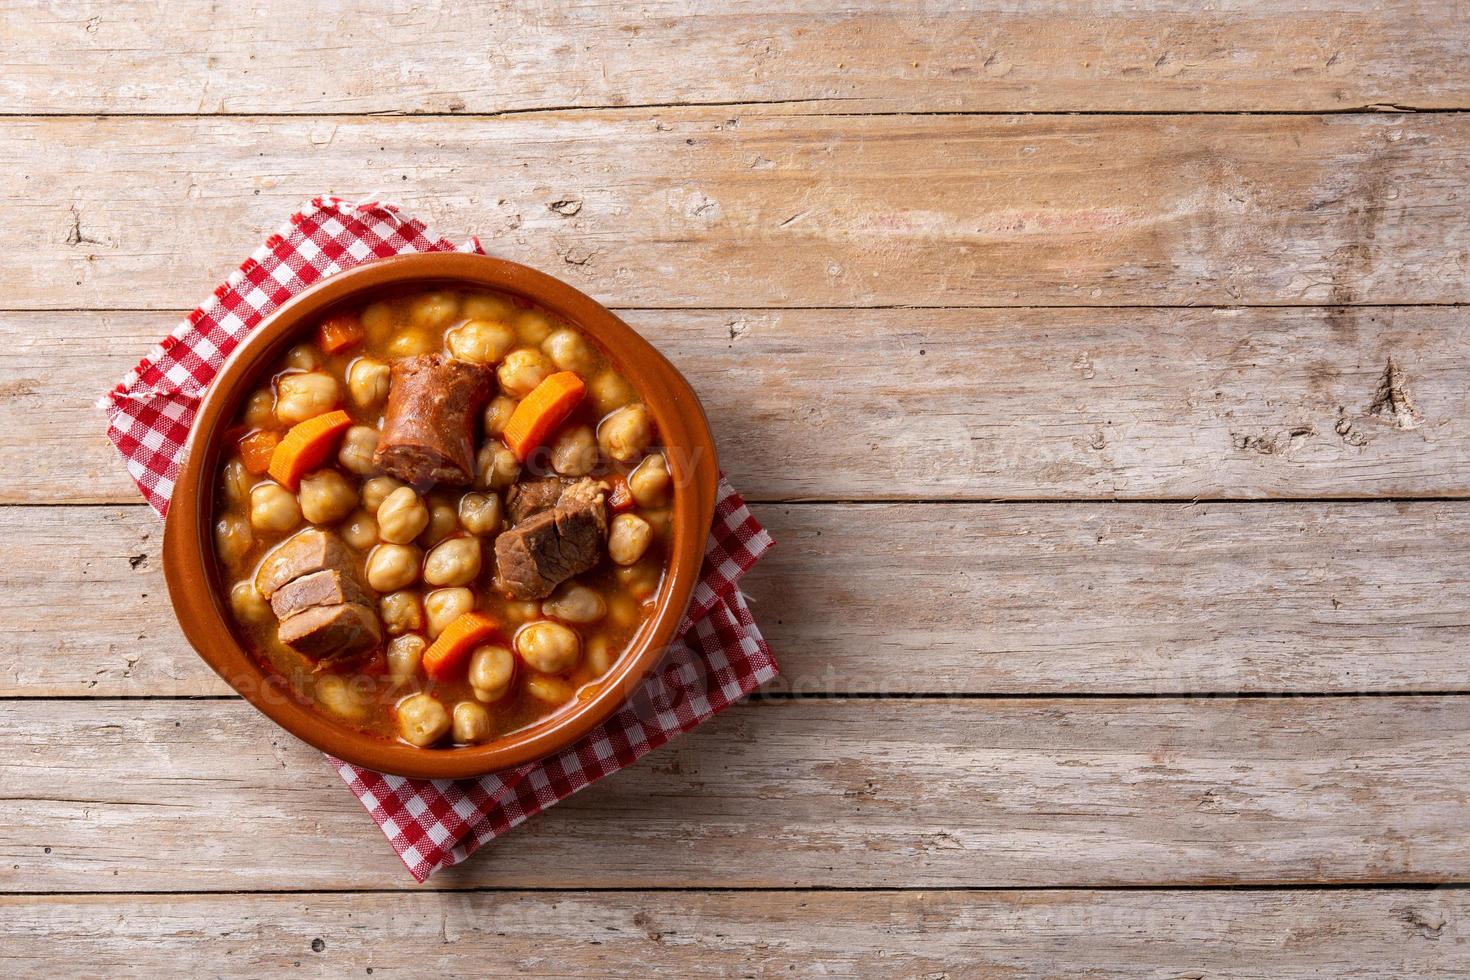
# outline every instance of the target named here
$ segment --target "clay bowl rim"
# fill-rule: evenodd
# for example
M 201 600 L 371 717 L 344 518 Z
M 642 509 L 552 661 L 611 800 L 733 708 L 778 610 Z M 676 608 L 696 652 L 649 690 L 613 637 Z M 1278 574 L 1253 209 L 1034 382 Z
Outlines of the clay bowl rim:
M 370 262 L 332 276 L 298 294 L 267 318 L 231 353 L 200 403 L 165 521 L 163 563 L 170 599 L 185 636 L 202 659 L 253 706 L 297 738 L 344 761 L 376 771 L 416 778 L 469 778 L 543 758 L 571 744 L 617 712 L 660 661 L 673 639 L 698 582 L 717 492 L 718 470 L 714 443 L 702 407 L 689 384 L 658 351 L 612 312 L 565 282 L 517 263 L 468 253 L 416 253 Z M 514 295 L 559 315 L 597 340 L 637 390 L 653 416 L 674 477 L 673 534 L 668 567 L 654 610 L 628 649 L 592 695 L 527 728 L 480 746 L 428 750 L 358 732 L 299 702 L 284 682 L 263 670 L 237 637 L 213 553 L 213 491 L 225 432 L 260 375 L 312 323 L 333 307 L 416 286 L 486 288 Z

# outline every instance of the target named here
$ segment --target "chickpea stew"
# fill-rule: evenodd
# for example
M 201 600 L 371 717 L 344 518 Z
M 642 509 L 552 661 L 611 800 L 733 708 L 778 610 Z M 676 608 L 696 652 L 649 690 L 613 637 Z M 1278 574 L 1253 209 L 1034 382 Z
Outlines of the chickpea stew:
M 578 328 L 516 298 L 485 291 L 409 291 L 328 315 L 300 338 L 247 397 L 226 442 L 214 510 L 215 556 L 241 637 L 260 665 L 302 703 L 360 731 L 424 748 L 480 744 L 525 727 L 592 693 L 648 620 L 663 583 L 671 544 L 672 477 L 650 414 L 608 353 Z

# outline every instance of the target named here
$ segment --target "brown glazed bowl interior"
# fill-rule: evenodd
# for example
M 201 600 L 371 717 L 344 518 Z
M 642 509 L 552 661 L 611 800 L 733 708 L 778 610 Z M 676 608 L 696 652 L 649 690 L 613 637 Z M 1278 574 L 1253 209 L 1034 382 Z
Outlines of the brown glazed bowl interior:
M 659 661 L 675 635 L 697 583 L 715 502 L 718 470 L 713 441 L 700 403 L 689 385 L 667 360 L 619 318 L 586 295 L 552 277 L 515 263 L 465 253 L 422 253 L 384 259 L 341 272 L 299 294 L 260 324 L 228 358 L 200 405 L 166 520 L 163 548 L 164 569 L 171 601 L 186 637 L 203 659 L 241 695 L 293 735 L 345 761 L 381 772 L 421 778 L 461 778 L 485 774 L 540 758 L 568 746 L 614 713 Z M 668 567 L 651 616 L 593 694 L 530 726 L 480 746 L 424 750 L 355 731 L 303 704 L 257 662 L 237 636 L 216 561 L 212 529 L 216 479 L 227 429 L 264 370 L 326 312 L 341 303 L 361 303 L 379 294 L 416 286 L 487 288 L 515 296 L 557 314 L 596 340 L 638 391 L 653 416 L 674 479 L 673 530 Z

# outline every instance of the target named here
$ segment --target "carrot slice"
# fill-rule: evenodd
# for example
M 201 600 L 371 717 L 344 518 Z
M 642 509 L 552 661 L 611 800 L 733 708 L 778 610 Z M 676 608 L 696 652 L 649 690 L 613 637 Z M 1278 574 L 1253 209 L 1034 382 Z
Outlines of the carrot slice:
M 626 479 L 622 474 L 613 474 L 604 480 L 610 485 L 611 489 L 607 496 L 607 506 L 614 513 L 622 513 L 633 509 L 635 502 Z
M 533 450 L 542 445 L 580 402 L 585 392 L 585 386 L 580 377 L 573 372 L 564 371 L 550 375 L 520 401 L 503 430 L 502 439 L 521 461 L 525 460 Z
M 337 354 L 354 346 L 362 340 L 364 333 L 359 317 L 351 314 L 339 314 L 323 321 L 318 330 L 318 342 L 322 349 L 330 354 Z
M 238 444 L 242 460 L 247 471 L 252 474 L 259 475 L 266 473 L 270 466 L 274 451 L 280 440 L 280 436 L 272 430 L 256 429 L 241 438 Z
M 501 628 L 495 619 L 483 613 L 471 612 L 460 615 L 446 627 L 422 655 L 422 666 L 428 677 L 441 682 L 452 680 L 462 676 L 473 651 L 488 640 L 499 637 Z
M 268 469 L 270 476 L 293 491 L 297 489 L 302 476 L 321 465 L 335 448 L 338 438 L 353 422 L 345 411 L 337 410 L 305 420 L 293 426 L 275 448 Z

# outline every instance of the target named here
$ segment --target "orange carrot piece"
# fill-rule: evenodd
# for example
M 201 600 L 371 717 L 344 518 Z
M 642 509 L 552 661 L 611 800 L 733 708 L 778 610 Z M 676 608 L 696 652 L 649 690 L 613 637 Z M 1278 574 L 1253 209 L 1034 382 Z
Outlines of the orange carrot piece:
M 580 377 L 573 372 L 565 371 L 550 375 L 520 401 L 503 430 L 502 438 L 506 446 L 514 452 L 519 460 L 524 461 L 534 449 L 545 443 L 552 433 L 567 417 L 583 398 L 585 386 Z
M 472 612 L 463 614 L 450 623 L 422 654 L 422 666 L 427 676 L 434 680 L 444 682 L 460 678 L 464 673 L 473 650 L 487 641 L 500 635 L 500 627 L 496 620 L 483 613 Z
M 346 411 L 337 410 L 308 419 L 293 426 L 274 449 L 268 471 L 270 476 L 293 491 L 297 489 L 302 476 L 320 466 L 334 450 L 339 436 L 353 423 Z
M 319 328 L 318 335 L 319 346 L 329 354 L 337 354 L 354 346 L 363 339 L 364 333 L 359 317 L 351 314 L 339 314 L 323 321 Z
M 607 496 L 607 506 L 614 513 L 622 513 L 630 510 L 636 505 L 626 478 L 621 474 L 613 474 L 605 479 L 611 488 Z
M 265 474 L 269 469 L 275 449 L 280 441 L 280 436 L 275 431 L 264 429 L 256 429 L 241 438 L 238 443 L 242 461 L 247 471 L 254 475 Z

